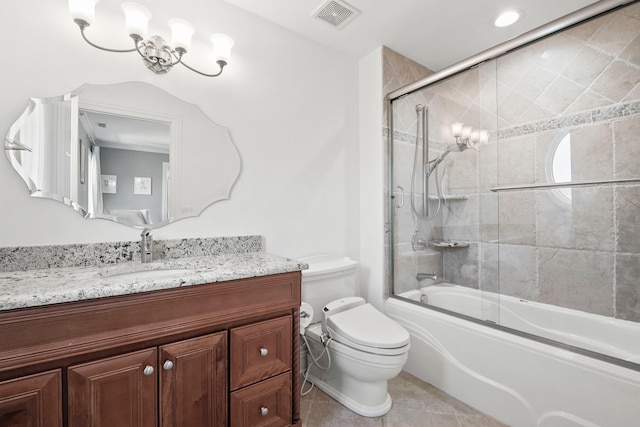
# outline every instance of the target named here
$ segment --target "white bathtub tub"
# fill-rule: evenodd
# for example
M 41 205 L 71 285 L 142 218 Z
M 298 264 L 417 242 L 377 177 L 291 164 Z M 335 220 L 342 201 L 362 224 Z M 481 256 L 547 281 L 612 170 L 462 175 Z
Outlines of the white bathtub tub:
M 484 320 L 491 320 L 503 326 L 614 357 L 631 362 L 640 363 L 640 324 L 632 322 L 536 302 L 532 302 L 512 297 L 445 283 L 426 287 L 418 291 L 407 292 L 401 296 Z
M 386 300 L 385 312 L 411 332 L 411 348 L 405 370 L 484 412 L 514 427 L 538 426 L 543 427 L 640 427 L 640 372 L 468 321 L 395 298 Z M 512 322 L 509 326 L 539 334 L 543 331 L 558 334 L 555 339 L 566 342 L 571 338 L 574 344 L 600 351 L 605 347 L 610 355 L 615 350 L 618 358 L 637 361 L 640 331 L 634 323 L 622 321 L 625 327 L 618 329 L 612 319 L 587 315 L 582 318 L 582 313 L 536 303 L 525 303 L 509 297 L 500 297 L 500 322 Z M 431 304 L 458 311 L 452 304 L 459 304 L 466 314 L 481 318 L 487 313 L 495 314 L 498 307 L 487 304 L 486 292 L 484 302 L 479 301 L 479 291 L 455 286 L 434 286 L 425 290 L 405 293 L 404 297 L 418 301 L 425 294 Z M 557 328 L 559 324 L 565 326 L 563 332 Z M 604 338 L 613 339 L 604 345 Z

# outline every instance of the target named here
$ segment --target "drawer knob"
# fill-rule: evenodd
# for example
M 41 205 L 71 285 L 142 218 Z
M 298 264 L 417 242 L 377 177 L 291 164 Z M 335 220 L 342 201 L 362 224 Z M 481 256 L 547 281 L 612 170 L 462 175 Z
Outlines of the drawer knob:
M 166 360 L 163 365 L 163 369 L 169 371 L 167 370 L 171 370 L 173 368 L 174 364 L 171 360 Z
M 154 368 L 152 366 L 148 365 L 144 368 L 143 373 L 144 375 L 148 376 L 153 374 L 154 372 Z
M 267 407 L 261 407 L 260 410 L 262 416 L 264 416 L 268 415 L 269 411 Z
M 260 355 L 263 356 L 263 357 L 268 355 L 268 349 L 264 348 L 260 348 Z

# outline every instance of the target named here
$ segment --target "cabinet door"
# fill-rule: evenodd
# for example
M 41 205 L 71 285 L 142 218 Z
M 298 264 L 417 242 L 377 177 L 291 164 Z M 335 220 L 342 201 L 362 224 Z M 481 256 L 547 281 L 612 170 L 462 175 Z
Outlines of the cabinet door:
M 5 427 L 62 427 L 61 374 L 60 369 L 47 372 L 7 381 L 0 383 L 0 426 Z
M 227 425 L 227 338 L 226 331 L 214 334 L 174 343 L 160 347 L 160 382 L 161 398 L 160 403 L 161 427 L 211 427 Z
M 68 405 L 69 427 L 105 426 L 132 427 L 156 427 L 157 423 L 157 348 L 152 348 L 70 367 L 68 371 Z

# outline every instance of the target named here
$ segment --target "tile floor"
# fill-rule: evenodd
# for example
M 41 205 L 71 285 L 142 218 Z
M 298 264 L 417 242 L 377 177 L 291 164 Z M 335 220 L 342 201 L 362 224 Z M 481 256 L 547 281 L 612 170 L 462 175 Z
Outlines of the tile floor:
M 403 372 L 396 379 L 389 381 L 389 392 L 393 400 L 393 406 L 389 413 L 381 417 L 373 418 L 361 417 L 347 409 L 328 396 L 316 387 L 307 395 L 301 398 L 301 414 L 304 427 L 319 427 L 326 426 L 349 427 L 373 426 L 380 427 L 504 427 L 505 425 L 485 415 L 434 387 L 420 380 L 413 376 Z

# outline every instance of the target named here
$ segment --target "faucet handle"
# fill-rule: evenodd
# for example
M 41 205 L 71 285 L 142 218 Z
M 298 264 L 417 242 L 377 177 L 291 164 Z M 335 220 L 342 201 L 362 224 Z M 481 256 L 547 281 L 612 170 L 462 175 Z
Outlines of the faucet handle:
M 153 261 L 153 240 L 151 234 L 151 229 L 145 228 L 141 233 L 141 241 L 140 245 L 141 257 L 141 261 L 144 263 Z

